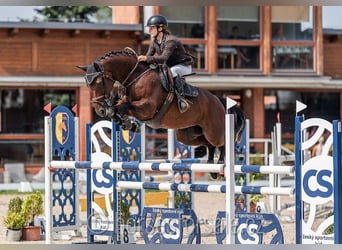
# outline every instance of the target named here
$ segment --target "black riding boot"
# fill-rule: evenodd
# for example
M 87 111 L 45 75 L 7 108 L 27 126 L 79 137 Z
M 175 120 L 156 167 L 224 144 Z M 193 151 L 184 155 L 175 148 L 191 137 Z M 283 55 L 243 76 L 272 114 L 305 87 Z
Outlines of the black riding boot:
M 178 107 L 181 113 L 183 113 L 187 111 L 190 107 L 190 106 L 189 102 L 185 99 L 184 94 L 184 83 L 182 78 L 178 75 L 172 79 L 174 79 L 175 86 L 175 90 L 178 101 Z

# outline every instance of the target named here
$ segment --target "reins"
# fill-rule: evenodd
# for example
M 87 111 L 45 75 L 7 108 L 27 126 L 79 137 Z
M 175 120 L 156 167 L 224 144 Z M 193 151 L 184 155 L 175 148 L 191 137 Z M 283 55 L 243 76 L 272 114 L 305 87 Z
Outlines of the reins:
M 129 87 L 142 77 L 144 75 L 151 70 L 153 69 L 150 67 L 140 74 L 134 79 L 129 83 L 126 86 L 125 84 L 135 71 L 138 66 L 140 62 L 138 60 L 133 68 L 122 83 L 121 83 L 124 87 L 128 88 Z

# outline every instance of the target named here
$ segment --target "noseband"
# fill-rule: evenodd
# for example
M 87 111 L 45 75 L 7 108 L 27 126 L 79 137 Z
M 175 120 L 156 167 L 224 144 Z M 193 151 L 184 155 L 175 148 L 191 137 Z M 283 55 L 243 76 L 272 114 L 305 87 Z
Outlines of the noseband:
M 130 82 L 127 82 L 136 70 L 139 64 L 138 60 L 135 65 L 132 69 L 128 74 L 122 83 L 121 83 L 105 73 L 103 64 L 99 61 L 97 61 L 93 64 L 94 70 L 97 72 L 91 73 L 86 73 L 85 78 L 88 87 L 93 83 L 100 75 L 102 79 L 101 84 L 102 82 L 103 93 L 102 95 L 92 98 L 90 102 L 99 104 L 106 112 L 106 116 L 111 115 L 115 115 L 114 111 L 118 102 L 121 101 L 126 100 L 126 89 L 133 85 L 135 83 L 145 74 L 156 67 L 149 67 Z M 106 92 L 106 80 L 110 80 L 113 83 L 111 92 L 108 95 Z

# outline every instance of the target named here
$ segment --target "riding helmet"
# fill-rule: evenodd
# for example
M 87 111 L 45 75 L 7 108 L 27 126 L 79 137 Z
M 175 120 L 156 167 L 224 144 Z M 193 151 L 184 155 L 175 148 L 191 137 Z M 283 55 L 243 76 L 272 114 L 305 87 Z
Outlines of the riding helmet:
M 168 25 L 167 19 L 162 15 L 154 15 L 152 16 L 148 19 L 146 27 L 147 26 L 158 26 L 156 27 L 160 26 L 164 26 L 167 27 Z

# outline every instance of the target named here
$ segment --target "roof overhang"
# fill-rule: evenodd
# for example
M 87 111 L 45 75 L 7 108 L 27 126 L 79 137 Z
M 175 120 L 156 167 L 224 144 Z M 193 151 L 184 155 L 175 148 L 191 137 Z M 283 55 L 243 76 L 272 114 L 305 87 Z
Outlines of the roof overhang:
M 194 86 L 211 90 L 230 90 L 234 89 L 257 88 L 284 89 L 342 89 L 342 80 L 334 80 L 329 77 L 271 77 L 239 76 L 212 76 L 194 75 L 186 79 L 186 81 Z M 83 76 L 63 76 L 59 77 L 53 76 L 0 76 L 0 87 L 16 87 L 20 86 L 25 87 L 79 87 L 85 85 L 85 81 Z
M 229 90 L 234 89 L 257 88 L 287 89 L 342 89 L 342 80 L 333 80 L 329 77 L 272 77 L 239 76 L 193 76 L 186 79 L 189 83 L 195 86 L 212 90 Z
M 68 23 L 60 22 L 0 22 L 0 28 L 5 28 L 28 29 L 49 29 L 53 30 L 53 29 L 76 30 L 74 29 L 81 30 L 100 30 L 121 31 L 142 31 L 143 29 L 142 24 L 104 24 L 92 23 L 88 23 L 66 22 Z
M 328 28 L 324 28 L 323 30 L 323 34 L 326 35 L 342 35 L 342 29 L 336 29 Z

